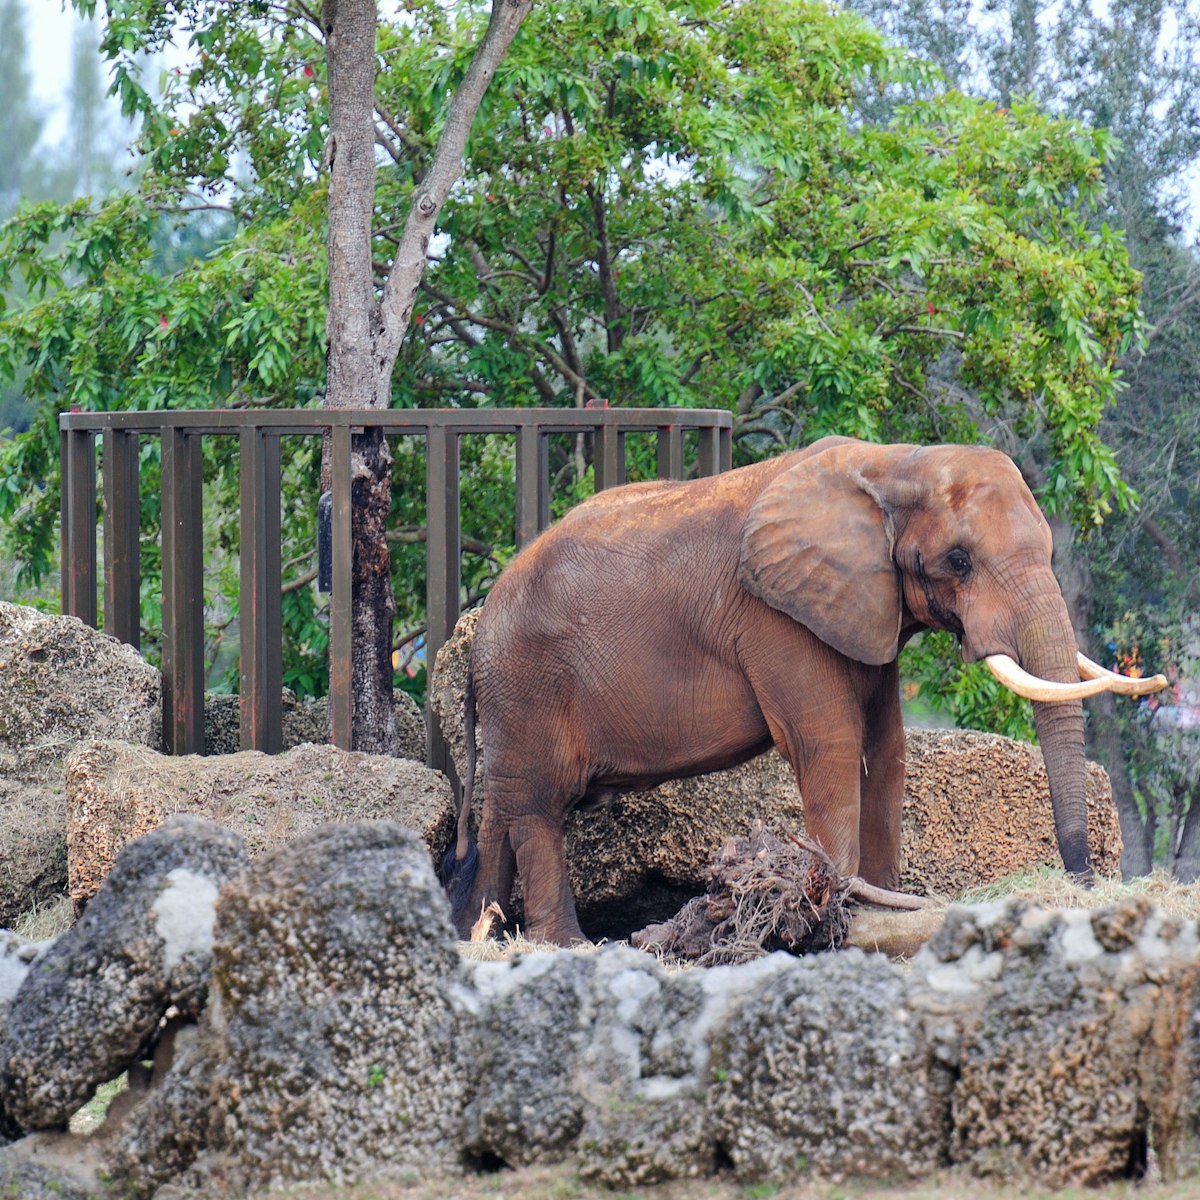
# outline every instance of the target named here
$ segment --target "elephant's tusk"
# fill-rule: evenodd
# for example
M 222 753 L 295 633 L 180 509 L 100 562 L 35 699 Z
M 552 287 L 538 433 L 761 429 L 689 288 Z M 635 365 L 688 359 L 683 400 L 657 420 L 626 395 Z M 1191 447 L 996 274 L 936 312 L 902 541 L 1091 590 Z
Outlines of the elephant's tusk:
M 892 909 L 914 911 L 938 906 L 939 901 L 930 898 L 892 891 L 867 883 L 857 876 L 849 877 L 849 895 L 864 902 Z
M 1109 670 L 1096 663 L 1080 652 L 1077 655 L 1080 674 L 1082 679 L 1106 679 L 1119 681 L 1121 686 L 1114 687 L 1114 691 L 1125 693 L 1131 682 L 1139 684 L 1146 683 L 1147 679 L 1135 679 Z M 1152 682 L 1156 682 L 1157 686 L 1147 689 L 1151 691 L 1157 691 L 1168 686 L 1169 681 L 1161 673 L 1148 678 Z M 1126 694 L 1147 694 L 1140 691 L 1131 691 Z
M 1079 654 L 1079 669 L 1084 681 L 1069 684 L 1047 681 L 1024 671 L 1008 654 L 987 655 L 984 660 L 997 679 L 1015 693 L 1034 701 L 1059 702 L 1083 699 L 1106 691 L 1125 695 L 1140 696 L 1157 692 L 1168 685 L 1168 680 L 1162 675 L 1137 679 L 1108 671 Z

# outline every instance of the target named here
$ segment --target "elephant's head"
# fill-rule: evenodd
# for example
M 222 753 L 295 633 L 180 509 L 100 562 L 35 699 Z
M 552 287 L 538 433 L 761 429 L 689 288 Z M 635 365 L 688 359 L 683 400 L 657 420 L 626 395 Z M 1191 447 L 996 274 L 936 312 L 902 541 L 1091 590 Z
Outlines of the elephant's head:
M 831 438 L 765 487 L 750 511 L 743 534 L 738 580 L 752 593 L 797 620 L 846 656 L 871 665 L 892 662 L 905 638 L 923 626 L 958 634 L 966 662 L 985 659 L 1006 685 L 1035 701 L 1035 719 L 1047 768 L 1060 851 L 1067 870 L 1085 877 L 1091 870 L 1087 839 L 1081 697 L 1106 689 L 1142 694 L 1165 685 L 1166 679 L 1130 680 L 1108 672 L 1079 655 L 1065 604 L 1051 568 L 1051 535 L 1046 522 L 1013 462 L 999 451 L 974 446 L 883 446 Z

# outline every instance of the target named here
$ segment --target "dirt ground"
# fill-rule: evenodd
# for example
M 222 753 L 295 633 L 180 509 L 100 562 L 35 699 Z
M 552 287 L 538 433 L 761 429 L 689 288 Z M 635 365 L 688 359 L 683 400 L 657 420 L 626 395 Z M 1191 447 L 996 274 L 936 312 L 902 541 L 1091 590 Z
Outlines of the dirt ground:
M 948 1171 L 924 1182 L 893 1185 L 852 1182 L 839 1183 L 804 1180 L 782 1184 L 740 1184 L 732 1181 L 690 1180 L 620 1191 L 585 1184 L 567 1167 L 519 1169 L 423 1184 L 402 1181 L 344 1188 L 306 1188 L 260 1194 L 250 1200 L 397 1200 L 1194 1200 L 1200 1193 L 1200 1181 L 1194 1178 L 1169 1185 L 1124 1183 L 1100 1189 L 1069 1189 L 1057 1192 L 1021 1187 L 1001 1187 Z

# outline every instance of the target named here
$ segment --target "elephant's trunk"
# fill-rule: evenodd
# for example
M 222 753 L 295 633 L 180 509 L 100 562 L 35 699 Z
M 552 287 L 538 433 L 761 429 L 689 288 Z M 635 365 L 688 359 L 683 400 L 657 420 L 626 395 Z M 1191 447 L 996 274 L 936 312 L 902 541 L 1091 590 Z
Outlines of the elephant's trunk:
M 1058 845 L 1066 871 L 1085 880 L 1093 875 L 1087 830 L 1086 779 L 1082 704 L 1078 699 L 1061 702 L 1034 701 L 1034 716 L 1048 777 Z M 1075 638 L 1065 606 L 1060 599 L 1056 607 L 1062 612 L 1044 612 L 1025 622 L 1018 637 L 1018 652 L 1022 668 L 1041 679 L 1059 683 L 1077 683 L 1080 675 Z

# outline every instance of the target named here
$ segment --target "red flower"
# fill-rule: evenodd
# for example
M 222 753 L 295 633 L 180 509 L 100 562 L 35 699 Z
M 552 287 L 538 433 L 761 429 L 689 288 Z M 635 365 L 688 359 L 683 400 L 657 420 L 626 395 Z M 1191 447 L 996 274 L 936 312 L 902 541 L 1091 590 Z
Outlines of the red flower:
M 418 314 L 414 314 L 413 319 L 414 323 L 419 326 L 423 325 L 424 319 L 422 315 Z
M 936 311 L 935 304 L 931 301 L 927 304 L 928 314 L 933 315 Z
M 303 73 L 306 78 L 313 78 L 314 74 L 314 71 L 311 65 L 306 64 L 303 69 Z
M 168 317 L 164 314 L 160 314 L 160 327 L 165 331 L 169 326 Z

